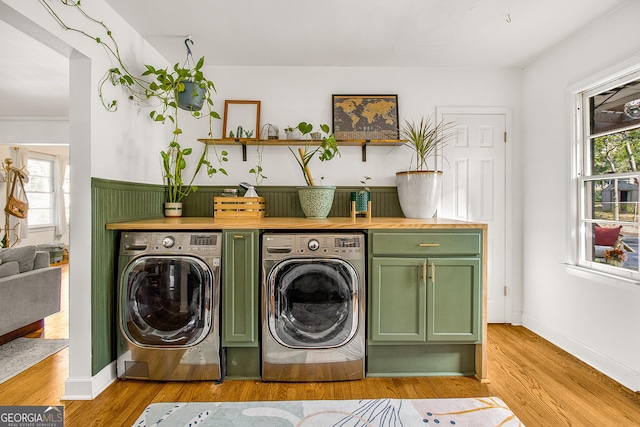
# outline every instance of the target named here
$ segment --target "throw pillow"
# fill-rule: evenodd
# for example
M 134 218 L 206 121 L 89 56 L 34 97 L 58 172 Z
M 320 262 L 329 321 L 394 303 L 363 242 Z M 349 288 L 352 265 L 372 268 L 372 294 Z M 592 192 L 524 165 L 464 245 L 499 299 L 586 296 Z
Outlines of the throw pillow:
M 20 273 L 33 270 L 36 250 L 36 246 L 30 244 L 30 246 L 11 248 L 0 249 L 0 258 L 4 264 L 13 261 L 17 261 L 19 266 L 19 271 Z
M 608 228 L 597 226 L 594 227 L 595 231 L 595 245 L 604 246 L 614 246 L 617 241 L 621 231 L 621 226 L 617 227 Z
M 18 262 L 14 261 L 10 261 L 12 262 L 7 262 L 0 265 L 0 278 L 1 278 L 13 275 L 17 275 L 19 272 L 19 267 Z

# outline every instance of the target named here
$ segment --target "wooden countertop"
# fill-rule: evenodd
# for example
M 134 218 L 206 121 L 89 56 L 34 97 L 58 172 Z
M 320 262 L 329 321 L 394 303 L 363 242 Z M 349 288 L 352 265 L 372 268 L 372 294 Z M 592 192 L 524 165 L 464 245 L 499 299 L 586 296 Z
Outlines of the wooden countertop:
M 355 230 L 378 229 L 450 229 L 479 228 L 486 230 L 487 224 L 462 221 L 443 218 L 419 219 L 385 217 L 367 218 L 332 217 L 323 219 L 288 217 L 244 218 L 183 217 L 182 217 L 177 218 L 164 218 L 108 223 L 105 227 L 110 230 L 211 230 L 234 229 L 258 229 L 265 230 L 288 229 L 334 229 Z

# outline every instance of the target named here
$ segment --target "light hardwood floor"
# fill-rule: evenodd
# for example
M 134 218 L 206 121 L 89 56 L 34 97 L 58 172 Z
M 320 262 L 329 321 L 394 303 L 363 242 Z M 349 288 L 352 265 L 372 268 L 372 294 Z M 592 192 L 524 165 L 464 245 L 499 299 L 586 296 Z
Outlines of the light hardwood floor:
M 488 366 L 490 383 L 482 384 L 473 378 L 459 377 L 374 378 L 356 381 L 319 383 L 268 383 L 250 380 L 226 380 L 220 386 L 212 382 L 171 383 L 136 381 L 117 381 L 92 401 L 61 401 L 68 372 L 68 349 L 63 350 L 17 376 L 0 385 L 0 405 L 65 405 L 65 426 L 130 426 L 148 404 L 155 402 L 190 401 L 241 401 L 274 400 L 388 398 L 439 398 L 496 396 L 504 400 L 526 426 L 640 426 L 640 395 L 625 388 L 524 328 L 505 325 L 488 325 Z M 66 312 L 47 319 L 44 332 L 29 335 L 49 338 L 66 338 L 65 326 Z

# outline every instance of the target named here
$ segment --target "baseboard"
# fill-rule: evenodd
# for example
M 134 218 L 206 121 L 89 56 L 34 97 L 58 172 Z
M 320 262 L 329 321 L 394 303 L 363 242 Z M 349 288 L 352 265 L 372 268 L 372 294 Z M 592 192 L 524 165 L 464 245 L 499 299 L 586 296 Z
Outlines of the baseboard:
M 92 377 L 84 377 L 68 378 L 65 383 L 65 394 L 59 399 L 64 400 L 92 400 L 96 397 L 117 379 L 116 362 L 114 361 L 101 370 L 98 374 Z
M 625 366 L 571 338 L 564 335 L 552 328 L 525 314 L 523 317 L 523 326 L 566 351 L 585 363 L 624 386 L 635 392 L 640 392 L 640 372 L 637 372 L 626 366 Z

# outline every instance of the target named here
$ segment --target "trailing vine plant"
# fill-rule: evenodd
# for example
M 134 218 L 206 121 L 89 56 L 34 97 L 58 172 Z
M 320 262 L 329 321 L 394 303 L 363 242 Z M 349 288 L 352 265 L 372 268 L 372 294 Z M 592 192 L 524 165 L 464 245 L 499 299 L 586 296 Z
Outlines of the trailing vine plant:
M 65 31 L 72 31 L 93 40 L 107 51 L 116 60 L 116 66 L 108 69 L 98 85 L 98 95 L 102 104 L 108 111 L 115 112 L 118 108 L 118 100 L 106 101 L 104 94 L 105 86 L 109 83 L 114 86 L 120 86 L 128 92 L 128 99 L 143 107 L 151 107 L 150 117 L 153 121 L 164 123 L 170 121 L 173 126 L 172 137 L 167 152 L 179 145 L 178 141 L 182 131 L 179 125 L 179 107 L 177 101 L 178 93 L 185 90 L 184 82 L 193 82 L 203 89 L 205 113 L 195 109 L 189 110 L 190 115 L 197 119 L 207 118 L 209 127 L 209 137 L 213 138 L 212 128 L 214 119 L 221 119 L 220 115 L 213 109 L 214 104 L 211 97 L 215 90 L 214 83 L 206 78 L 201 70 L 204 64 L 204 56 L 194 64 L 192 60 L 188 42 L 194 43 L 190 38 L 186 38 L 187 57 L 183 65 L 177 63 L 171 68 L 156 68 L 151 65 L 144 65 L 145 69 L 140 78 L 127 67 L 122 58 L 118 44 L 110 28 L 102 21 L 91 16 L 82 8 L 80 0 L 38 0 L 48 12 Z M 98 26 L 100 35 L 93 34 L 88 30 L 73 27 L 67 24 L 53 8 L 51 2 L 57 2 L 64 6 L 72 8 L 90 22 Z M 218 172 L 228 175 L 222 164 L 228 160 L 226 151 L 218 151 L 214 145 L 214 153 L 219 166 L 215 168 L 207 158 L 208 144 L 204 144 L 204 151 L 200 157 L 193 176 L 189 182 L 189 186 L 179 192 L 195 190 L 190 184 L 202 167 L 206 167 L 208 175 L 212 176 Z M 145 79 L 152 77 L 151 82 Z

